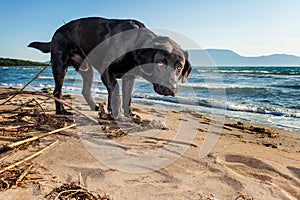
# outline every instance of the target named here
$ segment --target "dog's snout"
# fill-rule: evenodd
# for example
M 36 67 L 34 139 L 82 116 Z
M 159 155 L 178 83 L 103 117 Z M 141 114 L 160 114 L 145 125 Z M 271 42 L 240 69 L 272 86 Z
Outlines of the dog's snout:
M 154 90 L 159 94 L 166 96 L 176 96 L 178 92 L 178 88 L 173 86 L 167 86 L 158 84 L 154 84 Z

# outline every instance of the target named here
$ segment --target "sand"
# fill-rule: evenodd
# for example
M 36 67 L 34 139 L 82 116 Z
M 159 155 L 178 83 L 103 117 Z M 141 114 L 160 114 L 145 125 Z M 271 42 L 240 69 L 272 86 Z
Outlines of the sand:
M 38 143 L 30 144 L 22 150 L 21 149 L 8 158 L 1 160 L 1 164 L 8 162 L 14 162 L 31 154 L 58 140 L 57 144 L 53 145 L 31 161 L 33 165 L 31 177 L 38 177 L 31 182 L 27 181 L 22 187 L 14 186 L 6 190 L 0 191 L 0 199 L 44 199 L 54 188 L 74 181 L 94 194 L 107 195 L 113 200 L 154 199 L 240 199 L 300 199 L 300 134 L 267 127 L 263 130 L 273 130 L 264 134 L 255 132 L 256 129 L 248 129 L 252 124 L 243 124 L 227 119 L 223 125 L 222 121 L 214 121 L 211 116 L 204 116 L 191 111 L 174 111 L 162 108 L 158 109 L 148 106 L 134 105 L 134 113 L 139 115 L 145 125 L 150 121 L 156 120 L 154 124 L 165 126 L 162 130 L 152 126 L 140 126 L 130 122 L 121 122 L 115 123 L 107 119 L 101 119 L 99 124 L 94 125 L 76 114 L 74 116 L 77 127 L 40 139 Z M 1 106 L 0 125 L 0 144 L 6 144 L 22 139 L 26 136 L 38 135 L 72 123 L 72 117 L 64 118 L 54 115 L 54 102 L 45 97 L 38 95 L 23 94 L 15 97 L 9 102 Z M 9 123 L 5 110 L 11 110 L 33 98 L 39 102 L 45 113 L 58 121 L 40 121 L 38 125 L 39 130 L 35 127 L 25 127 L 22 132 L 17 133 L 4 127 L 34 123 L 35 117 L 24 118 L 22 122 Z M 15 90 L 0 89 L 0 104 L 8 97 L 2 94 Z M 200 159 L 199 154 L 205 142 L 206 148 L 208 154 Z M 85 113 L 94 117 L 98 114 L 85 109 Z M 78 106 L 78 102 L 69 100 L 74 106 Z M 208 145 L 214 148 L 209 151 Z

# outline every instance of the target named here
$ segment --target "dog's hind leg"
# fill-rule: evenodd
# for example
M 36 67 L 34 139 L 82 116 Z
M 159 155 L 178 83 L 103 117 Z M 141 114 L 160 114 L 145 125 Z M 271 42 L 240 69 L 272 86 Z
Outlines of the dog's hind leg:
M 97 111 L 99 110 L 99 106 L 96 105 L 91 95 L 91 90 L 94 78 L 94 72 L 93 67 L 88 64 L 85 60 L 79 69 L 79 73 L 81 74 L 83 81 L 82 95 L 83 95 L 86 101 L 89 105 L 92 110 L 96 110 Z
M 62 55 L 63 54 L 59 51 L 56 51 L 56 53 L 52 53 L 51 55 L 52 69 L 53 74 L 55 83 L 55 88 L 53 94 L 56 98 L 61 99 L 62 93 L 62 88 L 67 67 L 65 62 L 63 62 Z M 56 114 L 59 114 L 68 115 L 72 113 L 66 111 L 61 103 L 57 101 L 55 101 L 56 109 Z

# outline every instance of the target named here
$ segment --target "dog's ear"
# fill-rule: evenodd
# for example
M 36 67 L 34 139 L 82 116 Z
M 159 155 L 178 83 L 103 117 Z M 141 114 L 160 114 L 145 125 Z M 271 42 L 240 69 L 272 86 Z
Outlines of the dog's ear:
M 188 60 L 188 52 L 184 51 L 185 56 L 186 60 L 185 58 L 185 63 L 182 73 L 182 83 L 186 82 L 187 79 L 192 70 L 192 68 L 190 62 Z
M 155 38 L 152 41 L 152 43 L 151 48 L 159 50 L 163 50 L 169 53 L 172 53 L 173 49 L 173 47 L 171 43 L 170 44 L 170 39 L 167 37 L 159 36 Z

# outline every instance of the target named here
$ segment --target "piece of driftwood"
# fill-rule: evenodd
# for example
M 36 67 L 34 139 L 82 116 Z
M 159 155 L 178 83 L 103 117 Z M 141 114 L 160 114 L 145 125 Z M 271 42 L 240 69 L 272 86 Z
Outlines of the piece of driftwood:
M 5 147 L 0 148 L 0 152 L 1 152 L 5 149 L 6 151 L 14 149 L 14 148 L 23 144 L 31 142 L 48 136 L 55 133 L 72 128 L 76 126 L 76 124 L 74 124 L 61 128 L 57 129 L 44 134 L 38 136 L 34 136 L 30 138 L 29 138 L 19 141 L 3 146 Z
M 34 101 L 42 111 L 45 115 L 46 114 L 44 109 L 39 102 L 35 99 L 33 99 Z
M 16 111 L 22 108 L 23 107 L 24 107 L 28 105 L 36 99 L 32 99 L 30 100 L 16 108 L 17 109 L 15 109 L 11 111 Z
M 32 163 L 20 176 L 17 180 L 16 183 L 17 184 L 19 184 L 30 171 L 32 169 L 33 165 Z
M 49 149 L 49 148 L 57 143 L 58 143 L 59 140 L 56 140 L 56 141 L 46 147 L 31 155 L 25 158 L 10 165 L 0 170 L 0 174 L 6 171 L 14 168 L 34 158 L 38 156 L 44 152 L 45 150 Z

